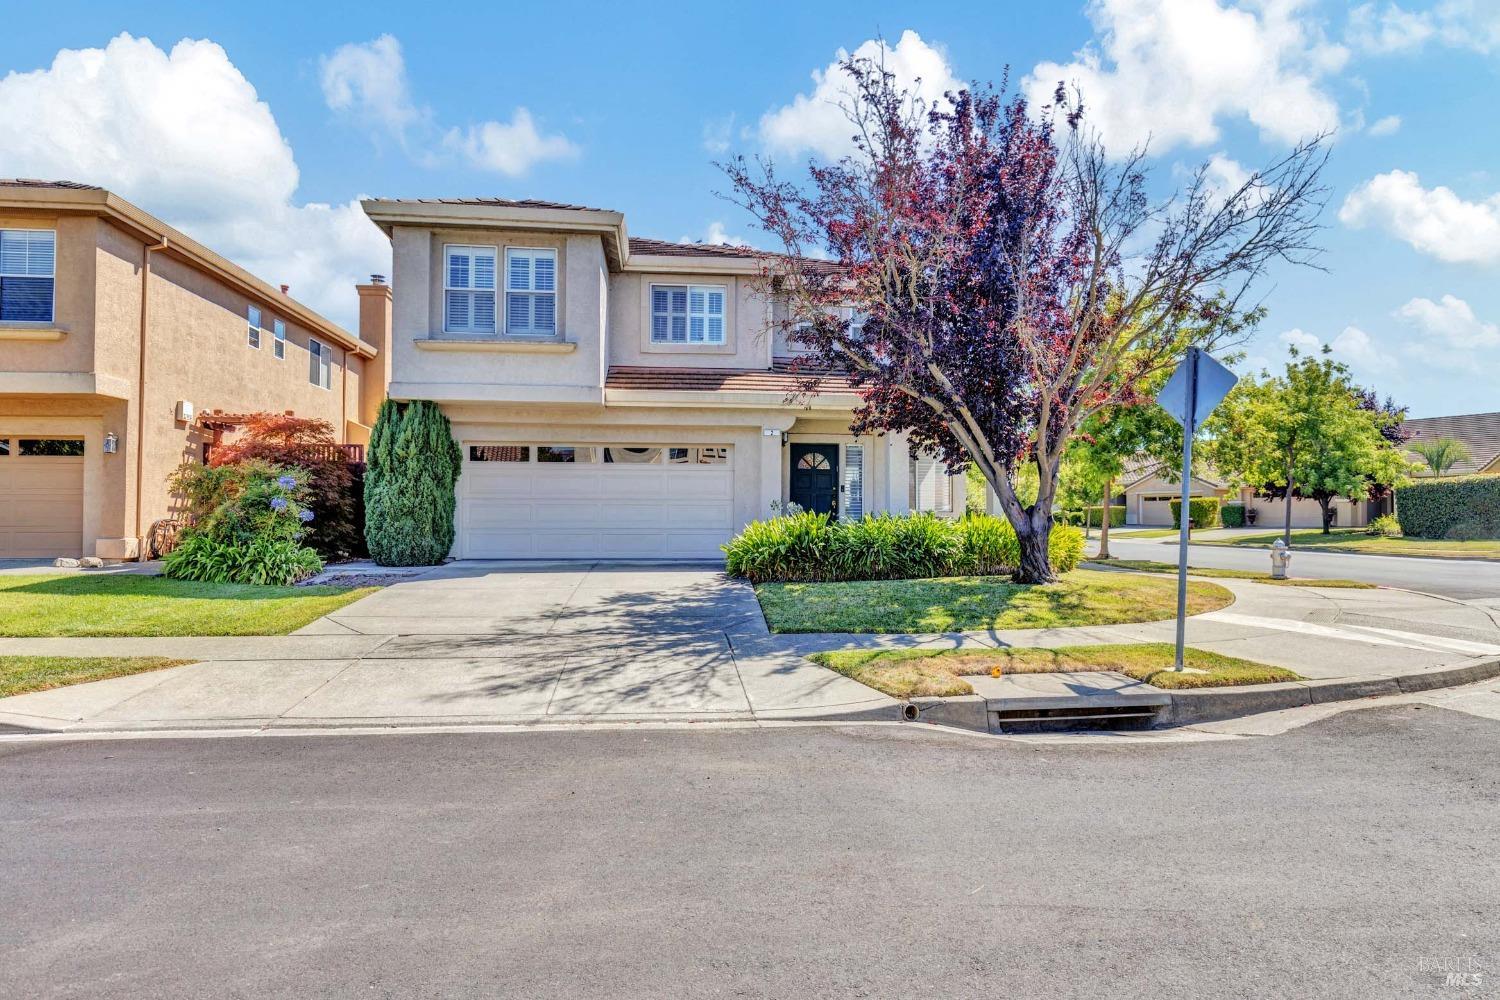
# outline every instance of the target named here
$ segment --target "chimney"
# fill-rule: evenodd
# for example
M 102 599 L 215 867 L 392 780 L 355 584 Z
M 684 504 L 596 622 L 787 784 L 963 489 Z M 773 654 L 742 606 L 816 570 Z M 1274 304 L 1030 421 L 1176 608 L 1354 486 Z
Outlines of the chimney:
M 289 284 L 280 284 L 280 290 L 283 295 L 287 295 L 289 292 Z
M 356 286 L 359 297 L 358 337 L 377 350 L 376 358 L 365 360 L 359 384 L 359 422 L 372 427 L 380 404 L 385 399 L 391 376 L 391 337 L 393 317 L 393 291 L 383 275 L 371 274 L 369 283 Z

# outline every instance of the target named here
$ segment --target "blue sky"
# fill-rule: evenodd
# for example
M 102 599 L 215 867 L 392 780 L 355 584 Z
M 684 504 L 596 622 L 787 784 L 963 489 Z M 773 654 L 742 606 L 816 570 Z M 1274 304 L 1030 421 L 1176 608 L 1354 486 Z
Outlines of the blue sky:
M 1248 351 L 1251 364 L 1280 363 L 1287 345 L 1330 343 L 1361 379 L 1425 415 L 1500 409 L 1500 143 L 1493 104 L 1500 76 L 1500 0 L 1411 0 L 1355 4 L 1309 0 L 1101 0 L 1088 4 L 635 5 L 351 5 L 53 4 L 11 8 L 0 42 L 0 176 L 64 177 L 110 186 L 347 324 L 354 313 L 353 280 L 388 266 L 388 249 L 351 203 L 358 195 L 539 197 L 622 209 L 633 234 L 670 239 L 758 239 L 748 219 L 714 194 L 725 186 L 712 161 L 732 152 L 767 153 L 786 165 L 837 152 L 842 135 L 826 101 L 839 87 L 827 70 L 838 54 L 884 37 L 897 68 L 939 89 L 944 80 L 998 80 L 1008 67 L 1016 89 L 1050 88 L 1060 77 L 1078 82 L 1112 148 L 1150 136 L 1161 186 L 1209 158 L 1227 178 L 1269 160 L 1302 133 L 1335 127 L 1323 273 L 1283 268 L 1260 289 L 1270 314 Z

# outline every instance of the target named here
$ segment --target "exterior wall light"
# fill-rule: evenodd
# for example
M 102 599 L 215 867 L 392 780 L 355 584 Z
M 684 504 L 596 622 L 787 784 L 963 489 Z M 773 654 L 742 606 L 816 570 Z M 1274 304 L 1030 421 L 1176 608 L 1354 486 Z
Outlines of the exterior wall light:
M 103 441 L 103 452 L 106 454 L 113 454 L 117 452 L 118 448 L 118 436 L 112 431 L 105 434 Z

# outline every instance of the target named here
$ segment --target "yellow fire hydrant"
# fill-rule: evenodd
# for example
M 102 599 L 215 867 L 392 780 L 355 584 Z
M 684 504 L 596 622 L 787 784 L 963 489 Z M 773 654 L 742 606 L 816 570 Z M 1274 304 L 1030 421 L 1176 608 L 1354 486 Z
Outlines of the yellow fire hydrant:
M 1272 567 L 1271 575 L 1273 580 L 1284 580 L 1288 578 L 1289 563 L 1292 555 L 1290 550 L 1282 539 L 1277 539 L 1273 545 L 1270 555 Z

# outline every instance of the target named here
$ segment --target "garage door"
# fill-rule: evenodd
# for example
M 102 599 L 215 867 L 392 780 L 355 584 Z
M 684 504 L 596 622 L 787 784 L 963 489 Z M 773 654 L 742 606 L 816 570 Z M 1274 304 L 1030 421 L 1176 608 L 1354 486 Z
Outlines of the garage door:
M 0 432 L 0 558 L 50 558 L 60 556 L 79 557 L 82 553 L 83 443 L 81 439 L 21 437 Z
M 458 556 L 471 558 L 720 558 L 720 547 L 732 534 L 733 452 L 728 446 L 624 446 L 508 444 L 465 442 L 463 473 L 459 485 Z

